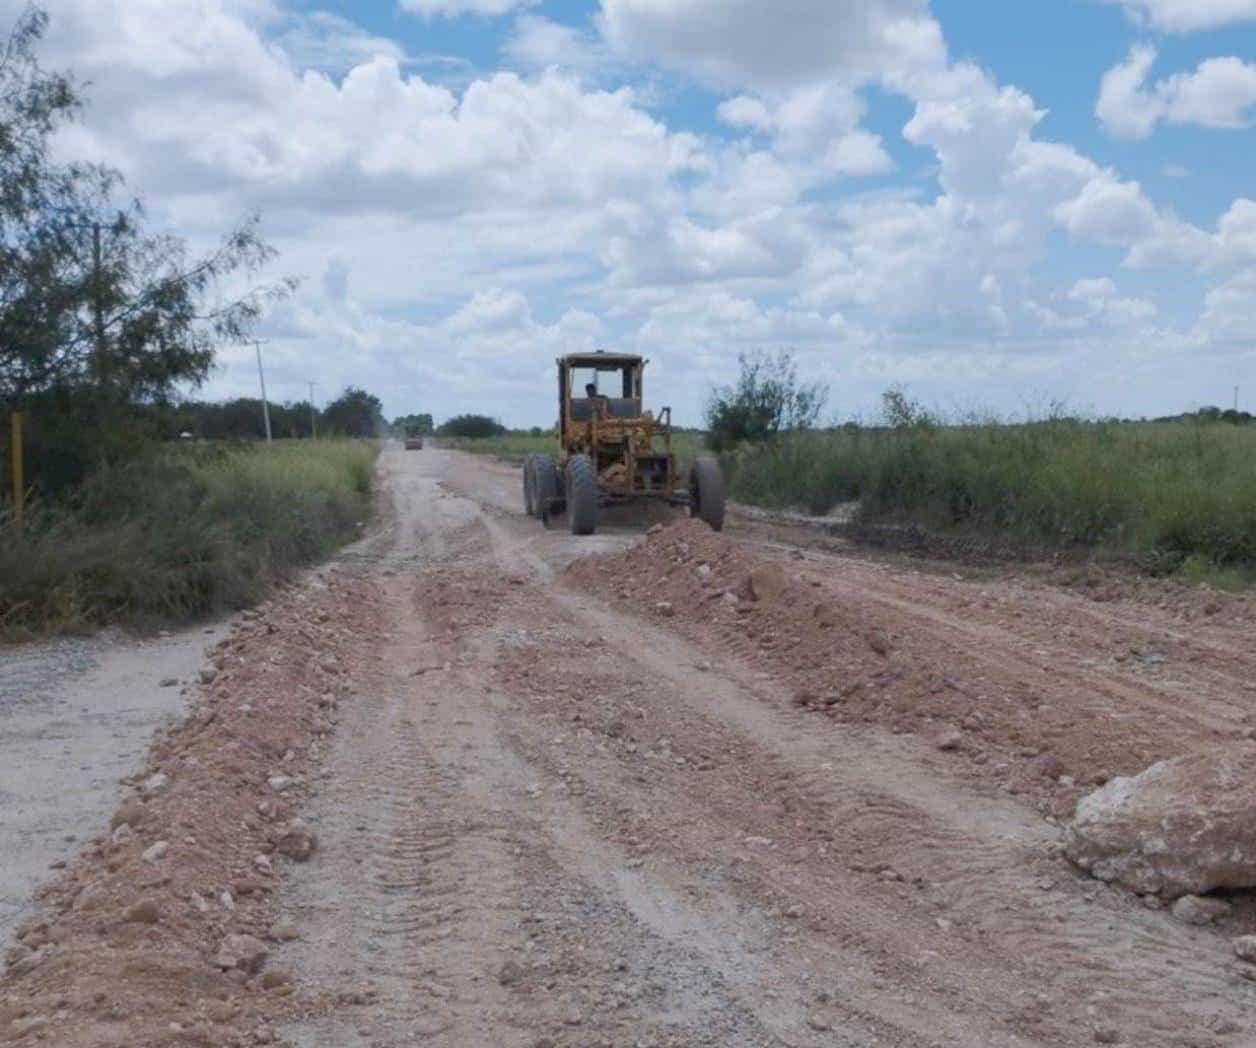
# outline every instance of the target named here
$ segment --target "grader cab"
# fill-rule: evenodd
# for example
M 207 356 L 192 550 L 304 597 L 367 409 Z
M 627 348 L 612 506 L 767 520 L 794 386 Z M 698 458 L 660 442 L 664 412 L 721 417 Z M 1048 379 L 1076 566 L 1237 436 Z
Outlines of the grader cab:
M 640 356 L 599 352 L 564 356 L 557 361 L 559 408 L 557 455 L 530 455 L 524 463 L 524 500 L 527 513 L 544 521 L 565 509 L 571 533 L 585 536 L 596 532 L 602 507 L 651 500 L 689 507 L 691 515 L 701 517 L 715 530 L 722 530 L 725 507 L 724 483 L 718 462 L 711 456 L 698 456 L 685 479 L 679 476 L 672 446 L 671 408 L 662 408 L 657 415 L 643 408 L 643 374 L 646 360 Z

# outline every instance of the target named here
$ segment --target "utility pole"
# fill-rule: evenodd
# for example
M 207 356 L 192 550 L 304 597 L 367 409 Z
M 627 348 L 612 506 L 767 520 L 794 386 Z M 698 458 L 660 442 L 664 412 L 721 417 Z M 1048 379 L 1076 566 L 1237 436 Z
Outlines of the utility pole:
M 308 381 L 311 425 L 311 435 L 312 439 L 317 438 L 316 425 L 316 411 L 314 401 L 314 391 L 315 383 L 312 381 Z
M 1234 402 L 1233 404 L 1236 415 L 1238 410 L 1239 386 L 1237 384 L 1234 387 Z
M 265 428 L 266 439 L 269 444 L 273 443 L 266 392 L 261 352 L 261 340 L 254 340 L 257 358 Z

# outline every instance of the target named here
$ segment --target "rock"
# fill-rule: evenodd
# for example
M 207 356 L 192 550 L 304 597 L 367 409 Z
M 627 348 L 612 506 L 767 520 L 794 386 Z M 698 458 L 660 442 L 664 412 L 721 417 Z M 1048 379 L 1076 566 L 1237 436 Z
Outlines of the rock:
M 943 730 L 938 736 L 935 741 L 936 748 L 943 751 L 951 751 L 959 749 L 963 741 L 964 735 L 959 729 L 951 727 Z
M 219 897 L 219 901 L 224 910 L 231 912 L 235 910 L 235 902 L 234 897 L 229 890 L 224 890 Z
M 270 936 L 277 941 L 282 942 L 297 941 L 300 937 L 300 933 L 294 922 L 286 918 L 281 918 L 270 927 Z
M 525 973 L 523 967 L 513 960 L 507 960 L 500 968 L 497 977 L 500 984 L 504 986 L 511 986 L 520 982 L 524 977 Z
M 1236 956 L 1241 960 L 1252 963 L 1256 963 L 1256 935 L 1246 935 L 1235 938 L 1231 943 Z
M 142 900 L 134 904 L 125 911 L 124 921 L 131 923 L 155 924 L 160 922 L 162 915 L 161 909 L 157 901 L 151 900 Z
M 867 641 L 872 650 L 878 654 L 884 656 L 889 656 L 892 646 L 888 633 L 883 629 L 878 628 L 871 631 L 868 635 Z
M 266 990 L 272 990 L 290 988 L 293 979 L 289 972 L 281 970 L 269 970 L 264 972 L 260 980 L 262 988 Z
M 282 793 L 291 788 L 294 784 L 294 780 L 288 776 L 282 775 L 276 775 L 268 778 L 268 784 L 270 788 L 276 792 Z
M 234 898 L 244 897 L 267 892 L 267 885 L 257 878 L 244 876 L 231 879 L 230 890 Z
M 671 602 L 664 601 L 660 601 L 655 604 L 655 610 L 661 615 L 665 617 L 672 617 L 675 613 L 674 607 Z
M 189 902 L 194 909 L 203 914 L 208 912 L 210 908 L 209 904 L 199 893 L 194 891 L 189 895 Z
M 137 801 L 127 801 L 112 816 L 110 822 L 110 829 L 116 829 L 119 825 L 127 824 L 134 828 L 142 825 L 148 815 L 147 808 L 143 804 Z
M 752 570 L 743 584 L 743 589 L 748 599 L 755 601 L 776 601 L 783 597 L 789 589 L 788 578 L 782 566 L 773 562 L 757 566 Z
M 1221 899 L 1203 898 L 1193 895 L 1185 895 L 1175 901 L 1170 911 L 1174 917 L 1188 924 L 1202 926 L 1229 914 L 1233 908 Z
M 734 606 L 738 605 L 740 602 L 740 598 L 732 590 L 723 592 L 721 600 L 725 603 Z
M 135 835 L 130 825 L 125 822 L 116 827 L 111 835 L 112 842 L 116 845 L 120 845 L 133 838 Z
M 45 1015 L 35 1015 L 14 1020 L 11 1026 L 15 1039 L 20 1039 L 29 1034 L 40 1034 L 42 1040 L 50 1023 L 49 1017 Z
M 273 874 L 273 866 L 268 856 L 260 853 L 254 856 L 253 865 L 257 870 L 265 875 L 269 876 Z
M 165 773 L 157 772 L 145 780 L 142 787 L 143 791 L 146 795 L 154 795 L 162 792 L 167 786 L 169 782 L 169 778 Z
M 203 685 L 208 685 L 213 683 L 217 676 L 217 670 L 213 668 L 205 668 L 200 671 L 199 676 L 200 683 Z
M 1073 862 L 1101 880 L 1120 883 L 1141 894 L 1157 893 L 1169 899 L 1189 894 L 1201 895 L 1216 889 L 1256 888 L 1256 753 L 1245 747 L 1216 749 L 1155 764 L 1134 778 L 1118 777 L 1080 801 L 1068 834 L 1066 853 Z
M 158 686 L 164 688 L 177 686 L 179 682 L 176 678 L 167 677 L 160 680 Z
M 818 625 L 825 628 L 831 628 L 837 626 L 839 621 L 836 605 L 826 602 L 822 602 L 815 605 L 813 613 L 815 619 Z
M 695 571 L 699 579 L 704 580 L 704 581 L 710 578 L 713 570 L 710 565 L 706 563 L 702 563 L 697 566 Z
M 318 843 L 316 835 L 300 820 L 294 820 L 275 843 L 276 849 L 279 853 L 294 861 L 301 862 L 308 861 L 317 849 Z
M 265 944 L 252 936 L 244 934 L 230 934 L 223 939 L 215 958 L 215 965 L 224 970 L 236 969 L 251 974 L 255 974 L 260 971 L 269 955 L 269 951 Z
M 165 841 L 158 841 L 152 845 L 142 853 L 142 859 L 146 862 L 151 863 L 155 863 L 165 856 L 169 849 L 169 844 Z
M 1115 1044 L 1119 1043 L 1119 1033 L 1114 1027 L 1108 1026 L 1097 1026 L 1093 1032 L 1093 1036 L 1096 1043 L 1105 1044 Z

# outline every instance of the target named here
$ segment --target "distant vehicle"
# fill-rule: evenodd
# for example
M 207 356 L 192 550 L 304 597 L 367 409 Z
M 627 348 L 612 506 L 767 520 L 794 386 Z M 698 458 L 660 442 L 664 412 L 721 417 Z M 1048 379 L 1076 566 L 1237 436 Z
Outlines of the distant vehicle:
M 424 445 L 423 436 L 415 434 L 407 436 L 404 443 L 405 450 L 422 450 Z
M 671 408 L 663 407 L 657 416 L 643 408 L 643 373 L 646 362 L 641 356 L 600 352 L 567 355 L 557 361 L 560 418 L 558 455 L 530 454 L 524 462 L 523 481 L 525 512 L 544 521 L 565 509 L 571 533 L 581 535 L 595 533 L 601 506 L 648 500 L 689 507 L 691 516 L 702 518 L 715 532 L 722 529 L 725 513 L 724 479 L 716 458 L 699 455 L 686 478 L 679 476 L 672 448 Z

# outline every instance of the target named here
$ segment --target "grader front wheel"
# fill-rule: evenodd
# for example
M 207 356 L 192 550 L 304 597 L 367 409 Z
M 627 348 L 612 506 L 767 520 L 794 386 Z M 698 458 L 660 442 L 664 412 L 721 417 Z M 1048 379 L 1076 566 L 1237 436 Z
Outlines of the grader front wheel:
M 596 472 L 589 457 L 582 454 L 570 456 L 566 468 L 566 498 L 570 532 L 575 535 L 591 535 L 596 531 L 599 513 L 599 497 Z

